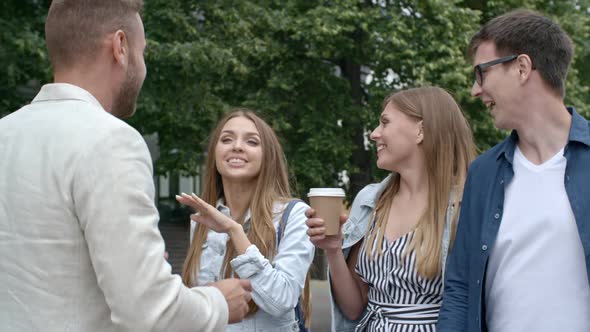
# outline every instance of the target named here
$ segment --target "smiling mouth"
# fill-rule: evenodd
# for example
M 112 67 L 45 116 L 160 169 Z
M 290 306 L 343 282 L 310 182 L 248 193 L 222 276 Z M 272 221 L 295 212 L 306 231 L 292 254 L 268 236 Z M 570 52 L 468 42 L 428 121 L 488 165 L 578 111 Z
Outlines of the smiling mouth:
M 385 149 L 386 145 L 384 144 L 378 144 L 377 147 L 377 152 L 381 151 L 381 150 Z
M 232 165 L 242 165 L 246 163 L 247 163 L 247 161 L 243 159 L 239 158 L 231 158 L 227 160 L 228 163 Z
M 489 101 L 484 103 L 489 110 L 491 111 L 495 108 L 496 104 L 496 103 L 492 101 Z

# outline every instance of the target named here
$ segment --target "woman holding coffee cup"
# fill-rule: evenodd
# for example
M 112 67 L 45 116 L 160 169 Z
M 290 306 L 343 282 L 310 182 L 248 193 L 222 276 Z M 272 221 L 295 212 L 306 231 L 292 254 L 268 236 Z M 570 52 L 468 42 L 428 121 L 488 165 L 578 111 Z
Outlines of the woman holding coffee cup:
M 333 331 L 434 331 L 442 299 L 444 266 L 449 246 L 452 242 L 468 166 L 476 154 L 470 128 L 458 105 L 445 90 L 435 87 L 423 87 L 398 92 L 386 97 L 378 126 L 369 136 L 377 145 L 377 167 L 392 172 L 381 183 L 368 185 L 358 193 L 352 205 L 349 217 L 341 216 L 341 222 L 348 220 L 337 235 L 326 235 L 324 220 L 316 217 L 314 209 L 307 210 L 310 240 L 319 248 L 324 249 L 328 260 L 333 304 Z
M 290 332 L 304 328 L 305 312 L 309 313 L 309 284 L 306 277 L 314 256 L 314 247 L 307 238 L 304 212 L 310 207 L 301 201 L 293 199 L 290 192 L 286 160 L 281 146 L 273 130 L 261 119 L 250 110 L 238 109 L 221 120 L 210 136 L 203 193 L 201 198 L 194 194 L 177 196 L 177 200 L 196 209 L 200 213 L 191 215 L 191 244 L 182 272 L 183 282 L 188 286 L 206 285 L 217 280 L 235 276 L 252 281 L 252 299 L 248 316 L 240 323 L 229 325 L 227 331 L 269 331 Z

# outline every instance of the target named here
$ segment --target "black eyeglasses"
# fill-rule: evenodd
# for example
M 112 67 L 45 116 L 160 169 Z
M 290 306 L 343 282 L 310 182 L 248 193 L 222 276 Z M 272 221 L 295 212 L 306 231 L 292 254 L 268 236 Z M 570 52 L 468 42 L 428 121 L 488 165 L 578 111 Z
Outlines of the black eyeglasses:
M 475 81 L 479 84 L 477 85 L 482 86 L 483 80 L 483 73 L 485 69 L 498 64 L 504 63 L 515 60 L 518 56 L 519 55 L 509 55 L 511 56 L 502 57 L 485 63 L 479 64 L 474 67 L 474 71 Z

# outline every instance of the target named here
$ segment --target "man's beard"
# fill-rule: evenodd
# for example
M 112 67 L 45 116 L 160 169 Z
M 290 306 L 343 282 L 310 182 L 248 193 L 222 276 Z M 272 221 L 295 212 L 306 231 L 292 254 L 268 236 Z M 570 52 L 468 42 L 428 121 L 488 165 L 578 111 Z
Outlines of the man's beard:
M 128 69 L 126 78 L 121 87 L 113 105 L 113 110 L 112 114 L 119 118 L 126 118 L 130 117 L 135 113 L 137 100 L 139 94 L 142 86 L 143 81 L 139 81 L 135 64 L 131 62 Z

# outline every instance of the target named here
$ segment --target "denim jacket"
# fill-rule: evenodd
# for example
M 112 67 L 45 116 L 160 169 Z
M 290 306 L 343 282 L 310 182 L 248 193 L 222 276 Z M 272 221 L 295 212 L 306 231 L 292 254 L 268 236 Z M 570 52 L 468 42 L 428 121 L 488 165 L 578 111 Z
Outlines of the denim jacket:
M 370 184 L 364 187 L 357 195 L 353 202 L 348 220 L 342 227 L 342 231 L 343 241 L 342 248 L 345 258 L 347 258 L 352 247 L 364 238 L 370 225 L 371 220 L 379 195 L 385 188 L 392 177 L 391 174 L 379 183 Z M 331 284 L 330 286 L 331 312 L 332 323 L 331 326 L 331 332 L 353 332 L 365 313 L 356 321 L 351 321 L 343 314 L 335 301 L 331 293 Z M 448 251 L 450 238 L 451 220 L 454 213 L 455 201 L 454 195 L 452 193 L 447 210 L 445 228 L 443 233 L 442 250 L 443 277 L 444 275 L 444 267 Z M 328 271 L 328 281 L 331 283 Z
M 508 138 L 477 158 L 471 165 L 466 182 L 461 215 L 458 224 L 456 239 L 448 260 L 448 266 L 442 306 L 437 327 L 437 332 L 475 332 L 486 331 L 485 305 L 483 294 L 487 264 L 490 253 L 489 249 L 493 248 L 502 218 L 506 185 L 510 183 L 514 175 L 512 164 L 514 153 L 518 140 L 517 132 L 513 132 Z M 576 222 L 584 251 L 587 271 L 590 280 L 590 123 L 573 109 L 568 109 L 573 116 L 567 144 L 563 152 L 567 162 L 564 180 L 565 188 Z M 566 282 L 564 279 L 555 282 Z
M 253 288 L 252 297 L 259 308 L 256 314 L 245 319 L 239 323 L 228 325 L 227 331 L 286 332 L 299 331 L 294 312 L 295 307 L 303 290 L 306 276 L 314 255 L 314 247 L 307 235 L 306 217 L 303 213 L 310 207 L 302 202 L 297 202 L 294 206 L 289 215 L 286 226 L 272 263 L 260 253 L 258 248 L 254 245 L 249 246 L 245 253 L 234 258 L 230 263 L 237 276 L 242 279 L 250 279 Z M 226 243 L 229 239 L 228 235 L 210 230 L 206 241 L 202 246 L 201 263 L 197 282 L 198 286 L 223 279 L 222 267 L 226 248 Z M 273 218 L 275 229 L 279 226 L 281 216 L 286 204 L 275 202 Z M 229 216 L 230 212 L 221 199 L 217 205 L 218 210 Z M 250 212 L 248 210 L 244 225 L 246 231 L 250 226 Z M 191 220 L 191 242 L 196 224 Z

